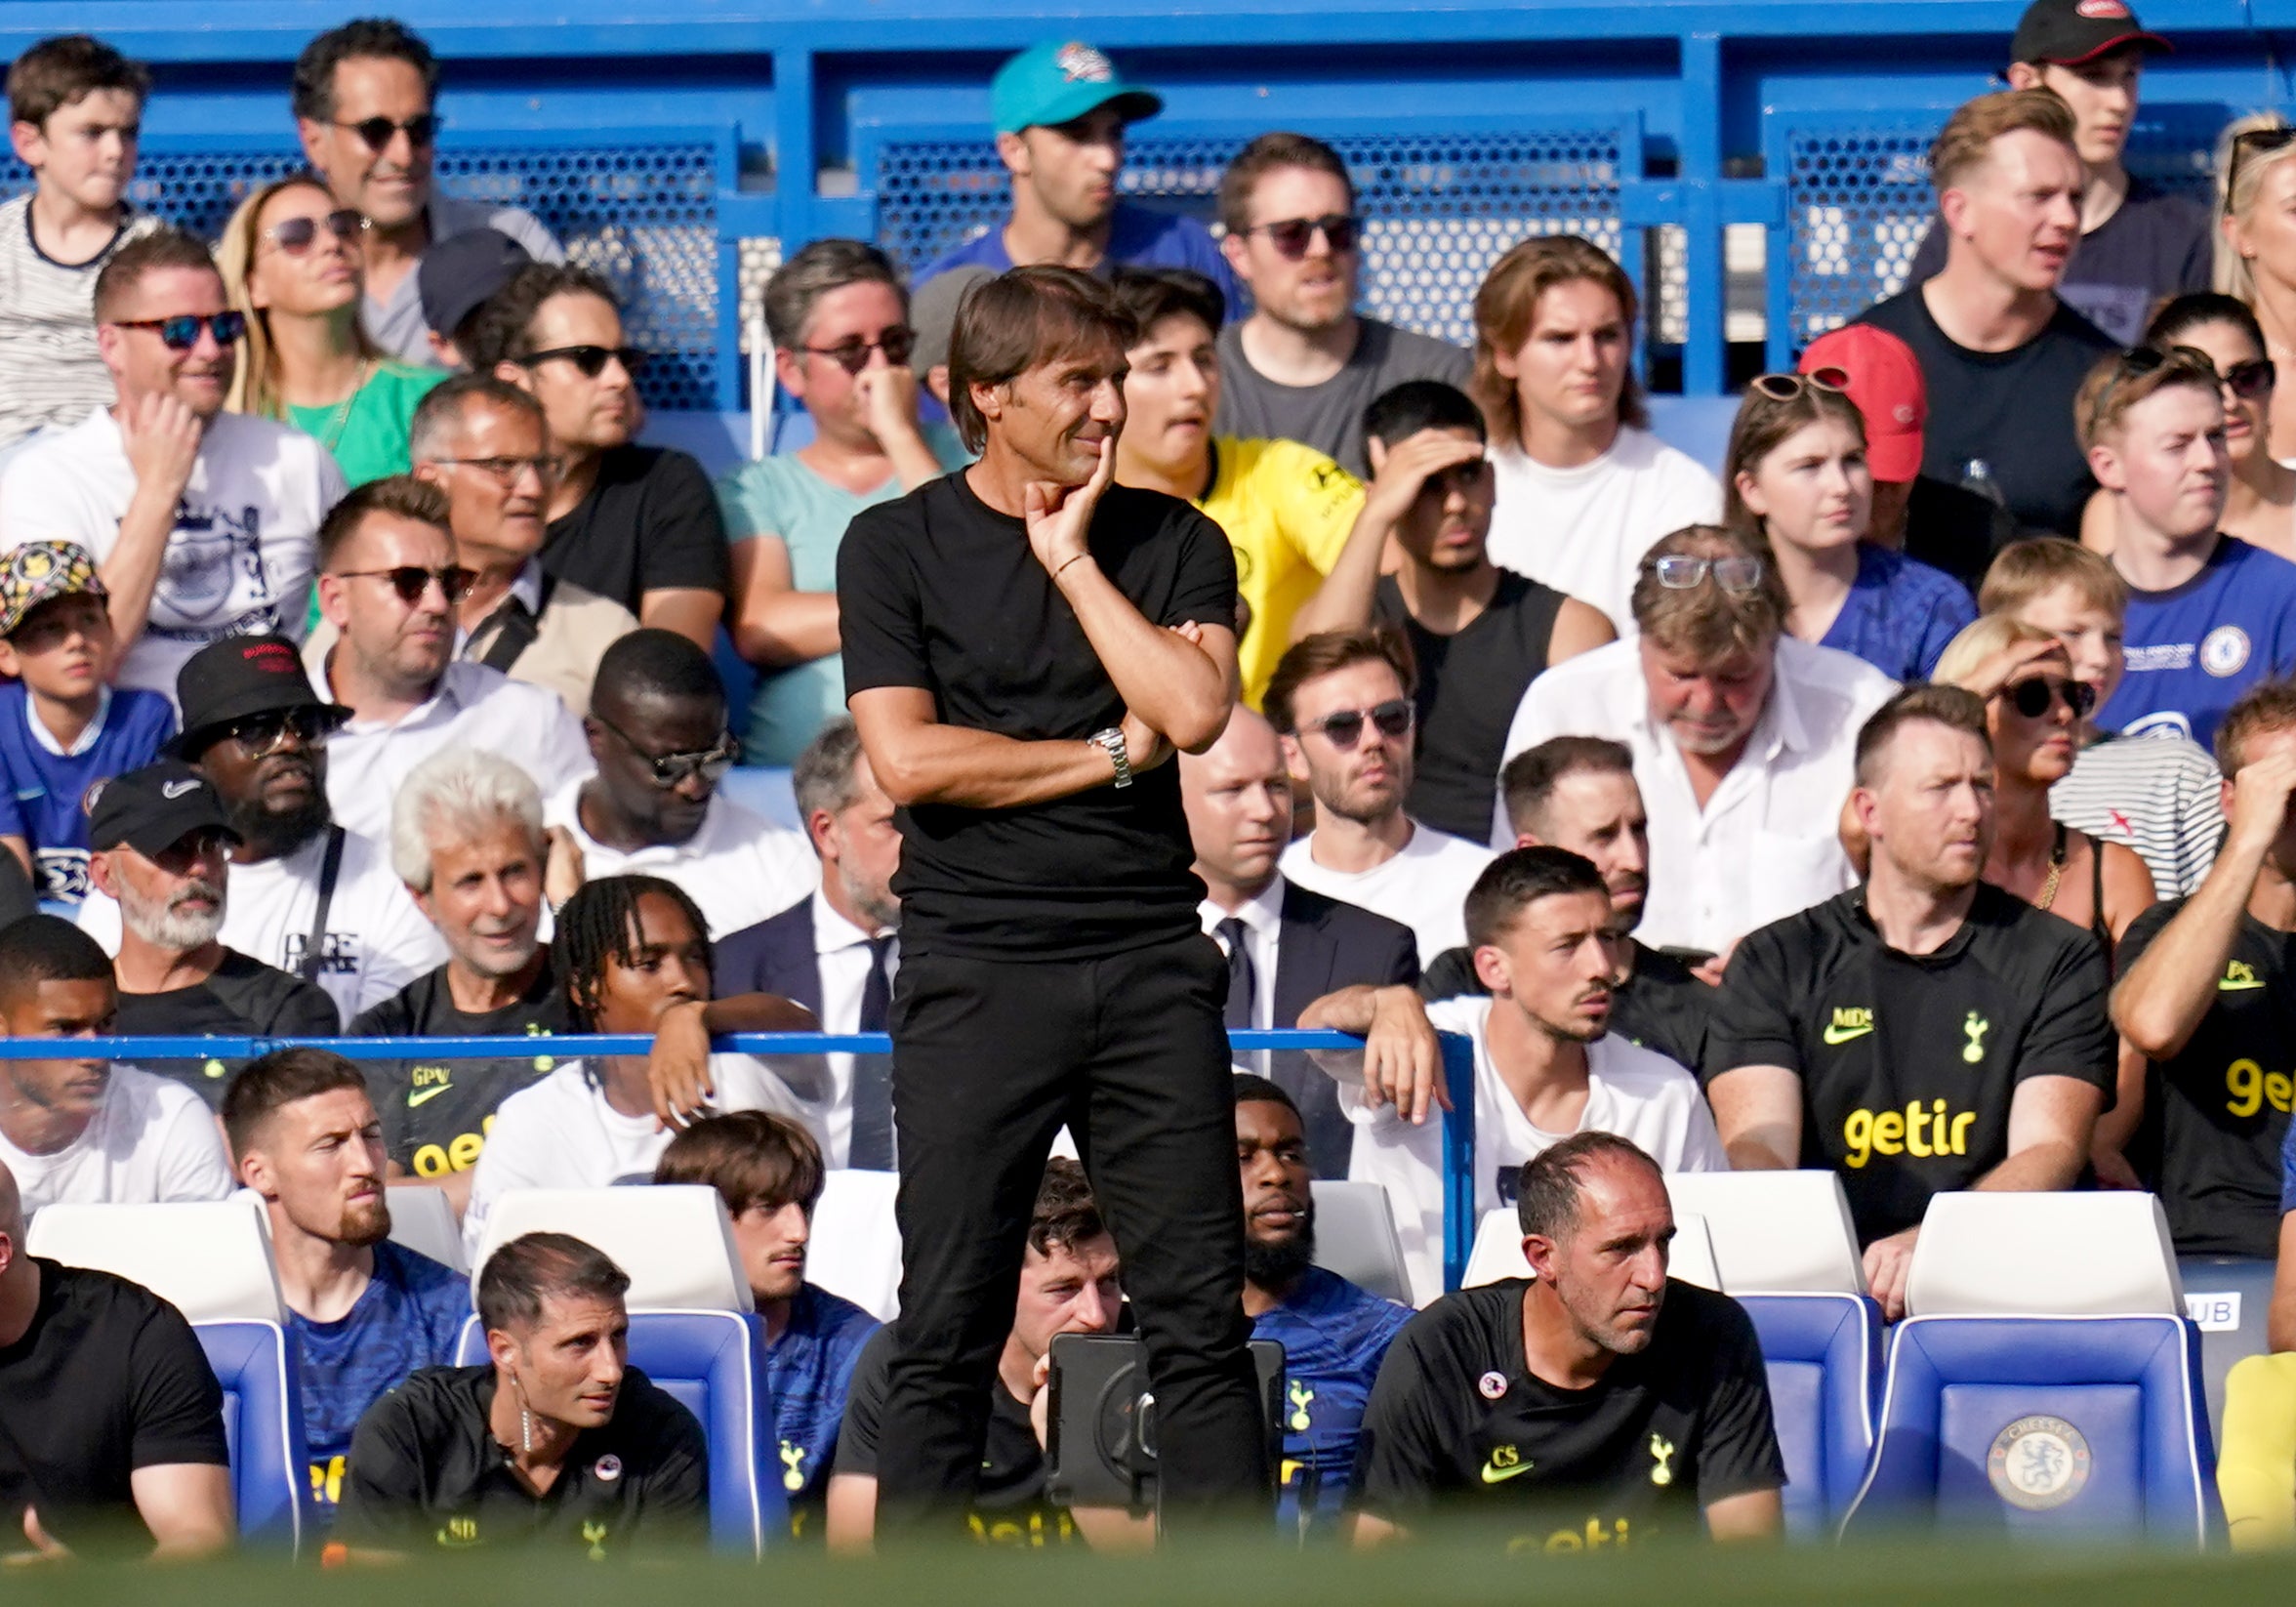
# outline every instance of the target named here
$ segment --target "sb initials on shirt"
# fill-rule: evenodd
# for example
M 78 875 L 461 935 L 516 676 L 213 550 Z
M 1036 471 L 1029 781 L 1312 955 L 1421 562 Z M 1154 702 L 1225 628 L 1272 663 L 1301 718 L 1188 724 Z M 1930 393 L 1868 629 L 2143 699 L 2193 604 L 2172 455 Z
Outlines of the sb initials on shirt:
M 1967 1154 L 1966 1136 L 1977 1113 L 1949 1111 L 1947 1099 L 1938 1096 L 1926 1106 L 1917 1098 L 1901 1110 L 1870 1111 L 1863 1108 L 1851 1111 L 1843 1121 L 1844 1162 L 1853 1169 L 1863 1168 L 1873 1155 L 1894 1156 L 1905 1154 L 1917 1158 Z

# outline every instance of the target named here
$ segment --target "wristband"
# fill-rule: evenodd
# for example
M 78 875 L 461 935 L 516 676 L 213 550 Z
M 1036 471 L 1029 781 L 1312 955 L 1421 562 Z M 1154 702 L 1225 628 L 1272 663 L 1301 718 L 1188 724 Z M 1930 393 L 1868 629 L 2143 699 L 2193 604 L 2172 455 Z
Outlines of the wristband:
M 1081 553 L 1066 560 L 1053 571 L 1051 578 L 1056 582 L 1065 569 L 1088 556 L 1089 553 Z

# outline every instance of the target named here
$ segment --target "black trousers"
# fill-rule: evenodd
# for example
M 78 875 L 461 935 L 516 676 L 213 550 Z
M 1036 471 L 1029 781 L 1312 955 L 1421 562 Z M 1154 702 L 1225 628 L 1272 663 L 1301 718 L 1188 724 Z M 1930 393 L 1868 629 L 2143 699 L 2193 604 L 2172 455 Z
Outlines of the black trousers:
M 1215 943 L 1197 935 L 1094 961 L 1019 963 L 926 955 L 903 958 L 892 1008 L 893 1089 L 900 1173 L 897 1213 L 904 1250 L 901 1302 L 880 1431 L 878 1524 L 882 1536 L 961 1531 L 981 1463 L 998 1358 L 1011 1326 L 1028 1226 L 1050 1143 L 1064 1122 L 1071 1128 L 1118 1249 L 1158 1405 L 1161 1499 L 1167 1525 L 1250 1517 L 1267 1506 L 1273 1483 L 1243 1306 L 1243 1227 L 1229 1054 L 1221 1022 L 1227 970 Z

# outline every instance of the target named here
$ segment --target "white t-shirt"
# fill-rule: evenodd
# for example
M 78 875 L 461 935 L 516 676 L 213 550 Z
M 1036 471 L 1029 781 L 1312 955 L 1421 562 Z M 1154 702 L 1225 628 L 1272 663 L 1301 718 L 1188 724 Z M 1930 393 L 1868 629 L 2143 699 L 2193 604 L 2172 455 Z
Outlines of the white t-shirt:
M 491 1129 L 474 1170 L 464 1223 L 465 1246 L 474 1259 L 492 1205 L 510 1190 L 543 1188 L 591 1188 L 650 1183 L 658 1159 L 676 1133 L 661 1128 L 652 1114 L 626 1116 L 612 1108 L 580 1060 L 572 1060 L 505 1099 L 491 1119 Z M 805 1123 L 819 1140 L 806 1111 L 785 1083 L 760 1059 L 744 1054 L 713 1054 L 710 1059 L 718 1111 L 764 1110 Z
M 226 412 L 209 422 L 164 555 L 144 632 L 129 648 L 115 681 L 175 696 L 176 673 L 202 645 L 232 636 L 277 632 L 299 640 L 304 635 L 319 522 L 347 488 L 342 472 L 319 441 L 277 422 Z M 101 562 L 109 556 L 137 485 L 116 421 L 101 407 L 71 429 L 43 436 L 10 461 L 0 482 L 0 552 L 38 540 L 74 541 Z
M 431 698 L 394 723 L 355 719 L 341 728 L 328 743 L 328 796 L 337 822 L 385 844 L 390 839 L 392 808 L 401 782 L 417 764 L 447 746 L 466 747 L 498 755 L 524 769 L 545 797 L 595 769 L 581 723 L 554 691 L 511 680 L 502 673 L 480 664 L 460 660 L 448 663 Z M 309 664 L 312 682 L 331 702 L 335 698 L 324 666 Z
M 712 938 L 722 938 L 804 900 L 820 883 L 820 865 L 808 842 L 801 834 L 774 824 L 720 793 L 713 794 L 700 829 L 685 844 L 647 845 L 626 853 L 600 845 L 582 828 L 575 804 L 581 782 L 576 779 L 547 799 L 546 823 L 565 826 L 582 851 L 586 881 L 620 875 L 647 875 L 665 880 L 683 889 L 705 915 Z
M 52 1203 L 139 1204 L 221 1200 L 235 1187 L 214 1115 L 195 1093 L 176 1083 L 126 1065 L 114 1064 L 102 1106 L 82 1135 L 62 1150 L 44 1155 L 27 1154 L 0 1133 L 0 1159 L 17 1180 L 27 1216 Z
M 1712 1116 L 1694 1076 L 1672 1060 L 1613 1035 L 1588 1046 L 1588 1096 L 1578 1132 L 1607 1132 L 1631 1140 L 1668 1173 L 1730 1170 Z M 1340 1104 L 1360 1129 L 1351 1159 L 1350 1177 L 1381 1183 L 1388 1193 L 1415 1303 L 1425 1305 L 1443 1293 L 1444 1206 L 1441 1113 L 1414 1127 L 1389 1104 L 1367 1108 L 1359 1081 L 1338 1084 Z M 1439 1030 L 1467 1034 L 1474 1042 L 1476 1073 L 1474 1178 L 1477 1221 L 1513 1197 L 1512 1175 L 1525 1163 L 1573 1133 L 1544 1132 L 1532 1124 L 1491 1061 L 1486 1026 L 1496 1000 L 1469 995 L 1427 1006 L 1428 1020 Z M 1511 1174 L 1502 1199 L 1500 1174 Z
M 323 939 L 323 960 L 314 980 L 335 1002 L 346 1022 L 447 961 L 447 949 L 390 866 L 382 845 L 354 832 L 347 835 Z M 290 856 L 250 864 L 231 864 L 226 881 L 226 913 L 220 936 L 226 946 L 298 976 L 317 910 L 317 898 L 327 834 L 323 832 Z M 77 924 L 111 954 L 117 954 L 122 927 L 118 905 L 93 886 L 76 913 Z
M 1643 430 L 1621 425 L 1610 450 L 1587 465 L 1558 470 L 1534 462 L 1516 446 L 1499 445 L 1492 451 L 1496 490 L 1487 545 L 1492 560 L 1602 609 L 1622 637 L 1635 633 L 1629 599 L 1642 556 L 1659 539 L 1688 524 L 1717 522 L 1723 502 L 1718 481 L 1697 461 Z
M 1314 861 L 1315 833 L 1292 843 L 1280 858 L 1281 875 L 1294 885 L 1369 910 L 1409 927 L 1415 935 L 1422 967 L 1444 951 L 1464 944 L 1463 899 L 1494 855 L 1491 849 L 1414 822 L 1414 834 L 1402 850 L 1369 872 L 1336 872 Z

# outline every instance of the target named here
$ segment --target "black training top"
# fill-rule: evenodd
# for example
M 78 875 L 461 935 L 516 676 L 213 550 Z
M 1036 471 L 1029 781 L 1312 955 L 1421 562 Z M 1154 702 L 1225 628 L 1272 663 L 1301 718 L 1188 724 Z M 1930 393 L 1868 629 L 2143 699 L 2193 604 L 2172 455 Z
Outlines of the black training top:
M 516 1478 L 487 1418 L 497 1388 L 492 1366 L 419 1370 L 367 1410 L 353 1437 L 333 1535 L 353 1548 L 406 1553 L 509 1545 L 551 1549 L 599 1560 L 639 1552 L 655 1555 L 706 1545 L 708 1537 L 708 1452 L 701 1427 L 689 1412 L 634 1367 L 626 1371 L 609 1423 L 578 1433 L 557 1480 L 538 1499 Z
M 2270 1257 L 2277 1255 L 2282 1195 L 2281 1150 L 2296 1094 L 2296 979 L 2291 964 L 2296 935 L 2272 929 L 2243 911 L 2210 1007 L 2178 1055 L 2152 1064 L 2150 1115 L 2160 1127 L 2157 1185 L 2179 1254 Z M 2119 948 L 2122 975 L 2190 901 L 2176 898 L 2155 904 L 2133 921 Z
M 204 981 L 155 994 L 119 993 L 114 1027 L 121 1036 L 292 1037 L 333 1037 L 341 1030 L 341 1018 L 333 999 L 314 984 L 228 948 L 214 973 Z M 190 1087 L 213 1108 L 219 1109 L 229 1079 L 247 1060 L 205 1056 L 181 1060 L 140 1058 L 137 1066 Z
M 1509 1544 L 1553 1551 L 1579 1550 L 1699 1533 L 1700 1509 L 1734 1495 L 1783 1488 L 1787 1479 L 1774 1428 L 1766 1370 L 1750 1320 L 1731 1298 L 1670 1280 L 1649 1345 L 1637 1354 L 1617 1356 L 1599 1383 L 1578 1391 L 1552 1385 L 1529 1372 L 1522 1336 L 1527 1281 L 1516 1279 L 1448 1295 L 1405 1325 L 1387 1351 L 1363 1419 L 1353 1487 L 1364 1511 L 1404 1524 L 1445 1503 L 1474 1516 L 1499 1513 L 1526 1526 Z
M 685 589 L 722 594 L 728 585 L 729 559 L 721 515 L 707 474 L 696 459 L 682 451 L 631 444 L 609 448 L 600 454 L 597 476 L 591 493 L 566 514 L 550 521 L 540 559 L 546 571 L 639 613 L 648 591 Z
M 36 1505 L 44 1528 L 61 1543 L 82 1552 L 105 1543 L 140 1551 L 151 1544 L 134 1505 L 130 1475 L 139 1468 L 176 1464 L 227 1465 L 222 1391 L 197 1338 L 177 1308 L 144 1287 L 108 1273 L 65 1266 L 34 1256 L 41 1290 L 30 1327 L 15 1343 L 0 1348 L 0 1518 L 10 1530 L 9 1549 L 20 1548 L 23 1509 Z
M 2103 952 L 2093 934 L 1982 883 L 1961 928 L 1936 953 L 1917 957 L 1889 947 L 1870 923 L 1858 888 L 1749 933 L 1736 949 L 1718 995 L 1703 1080 L 1749 1065 L 1779 1065 L 1800 1076 L 1803 1099 L 1800 1166 L 1840 1174 L 1862 1243 L 1918 1224 L 1933 1193 L 1965 1189 L 2006 1158 L 2010 1106 L 2018 1084 L 2040 1074 L 2070 1077 L 2112 1092 L 2116 1043 L 2106 1016 L 2108 977 Z
M 1070 606 L 1032 553 L 1023 520 L 989 510 L 957 473 L 855 515 L 837 556 L 842 654 L 848 695 L 882 687 L 919 687 L 932 694 L 937 721 L 1027 741 L 1083 739 L 1121 722 L 1125 706 Z M 1041 804 L 996 810 L 928 804 L 898 812 L 904 849 L 893 886 L 901 896 L 903 953 L 1039 960 L 1094 958 L 1195 935 L 1203 886 L 1194 875 L 1176 764 L 1165 763 L 1121 789 L 1109 784 Z M 1099 567 L 1153 625 L 1235 625 L 1234 556 L 1218 526 L 1187 503 L 1154 492 L 1111 485 L 1096 510 L 1087 541 Z

